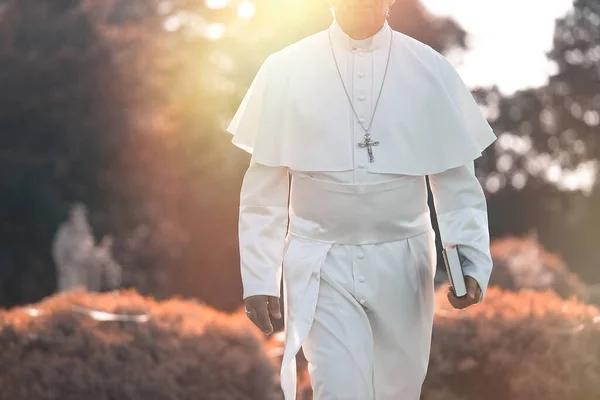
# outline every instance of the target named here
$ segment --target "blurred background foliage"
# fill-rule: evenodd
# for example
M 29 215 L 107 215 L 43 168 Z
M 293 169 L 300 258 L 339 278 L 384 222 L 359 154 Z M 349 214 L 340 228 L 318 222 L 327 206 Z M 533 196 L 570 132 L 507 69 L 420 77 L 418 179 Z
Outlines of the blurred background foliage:
M 0 305 L 9 306 L 36 301 L 56 291 L 56 272 L 50 250 L 58 225 L 66 219 L 72 203 L 86 204 L 95 237 L 112 236 L 114 257 L 123 267 L 123 285 L 163 299 L 173 295 L 194 296 L 222 310 L 233 310 L 241 299 L 237 246 L 237 220 L 239 188 L 249 157 L 231 145 L 224 129 L 265 56 L 328 26 L 332 18 L 324 0 L 285 1 L 281 0 L 230 1 L 218 0 L 0 0 Z M 600 157 L 600 0 L 576 0 L 573 12 L 557 22 L 553 49 L 547 56 L 556 63 L 556 71 L 545 87 L 526 89 L 506 97 L 495 87 L 473 89 L 500 139 L 476 164 L 481 181 L 487 191 L 492 239 L 535 232 L 543 247 L 557 253 L 586 282 L 600 282 L 597 242 L 600 237 L 600 191 L 595 179 Z M 466 50 L 468 33 L 453 21 L 431 15 L 418 0 L 398 0 L 389 18 L 392 27 L 425 42 L 441 52 Z

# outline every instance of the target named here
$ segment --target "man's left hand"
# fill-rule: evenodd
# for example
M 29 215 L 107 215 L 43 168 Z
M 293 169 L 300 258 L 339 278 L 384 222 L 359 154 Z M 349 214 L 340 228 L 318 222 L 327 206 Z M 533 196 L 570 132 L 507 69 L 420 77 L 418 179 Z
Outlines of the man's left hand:
M 451 287 L 449 287 L 448 294 L 448 299 L 450 303 L 454 308 L 459 309 L 464 309 L 472 305 L 476 304 L 480 301 L 482 296 L 482 292 L 480 287 L 476 280 L 470 276 L 466 276 L 465 281 L 467 290 L 467 294 L 460 297 L 456 297 Z

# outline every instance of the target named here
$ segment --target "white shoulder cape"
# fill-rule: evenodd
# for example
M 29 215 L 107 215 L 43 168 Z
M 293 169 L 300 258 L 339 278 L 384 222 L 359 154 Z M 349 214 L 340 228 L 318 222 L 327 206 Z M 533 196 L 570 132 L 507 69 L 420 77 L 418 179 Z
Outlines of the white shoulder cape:
M 322 31 L 269 56 L 261 67 L 227 129 L 233 136 L 233 143 L 251 154 L 254 162 L 270 166 L 285 166 L 298 171 L 343 171 L 353 169 L 353 151 L 354 143 L 349 116 L 352 112 L 335 68 L 326 31 Z M 367 164 L 369 172 L 414 175 L 432 174 L 463 165 L 477 158 L 496 138 L 493 132 L 467 87 L 451 64 L 432 48 L 398 32 L 392 32 L 395 36 L 387 79 L 371 129 L 372 139 L 380 141 L 380 145 L 374 148 L 375 162 Z

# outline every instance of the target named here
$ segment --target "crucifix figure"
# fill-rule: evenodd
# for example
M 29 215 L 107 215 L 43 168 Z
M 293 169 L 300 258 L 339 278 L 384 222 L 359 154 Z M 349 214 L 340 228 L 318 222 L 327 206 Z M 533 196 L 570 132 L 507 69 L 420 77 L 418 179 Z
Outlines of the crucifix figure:
M 377 146 L 379 145 L 379 141 L 373 141 L 371 138 L 370 134 L 366 133 L 364 142 L 358 143 L 359 147 L 364 148 L 366 147 L 368 152 L 369 162 L 372 163 L 374 162 L 373 147 L 373 146 Z

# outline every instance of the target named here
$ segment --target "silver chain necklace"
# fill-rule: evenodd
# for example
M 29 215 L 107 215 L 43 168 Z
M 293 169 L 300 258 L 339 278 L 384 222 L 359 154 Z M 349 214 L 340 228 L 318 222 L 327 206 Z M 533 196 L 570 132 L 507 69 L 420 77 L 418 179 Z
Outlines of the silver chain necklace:
M 367 148 L 369 160 L 370 164 L 374 162 L 373 147 L 379 145 L 379 141 L 372 141 L 370 131 L 379 102 L 382 93 L 386 78 L 391 56 L 393 37 L 393 30 L 391 33 L 387 60 L 384 74 L 380 90 L 376 101 L 371 119 L 368 128 L 365 128 L 357 114 L 352 101 L 345 84 L 337 62 L 331 36 L 331 27 L 329 30 L 329 38 L 330 46 L 334 62 L 341 82 L 347 97 L 348 101 L 357 120 L 357 121 L 365 132 L 365 138 L 364 142 L 359 142 L 358 145 L 361 148 Z

